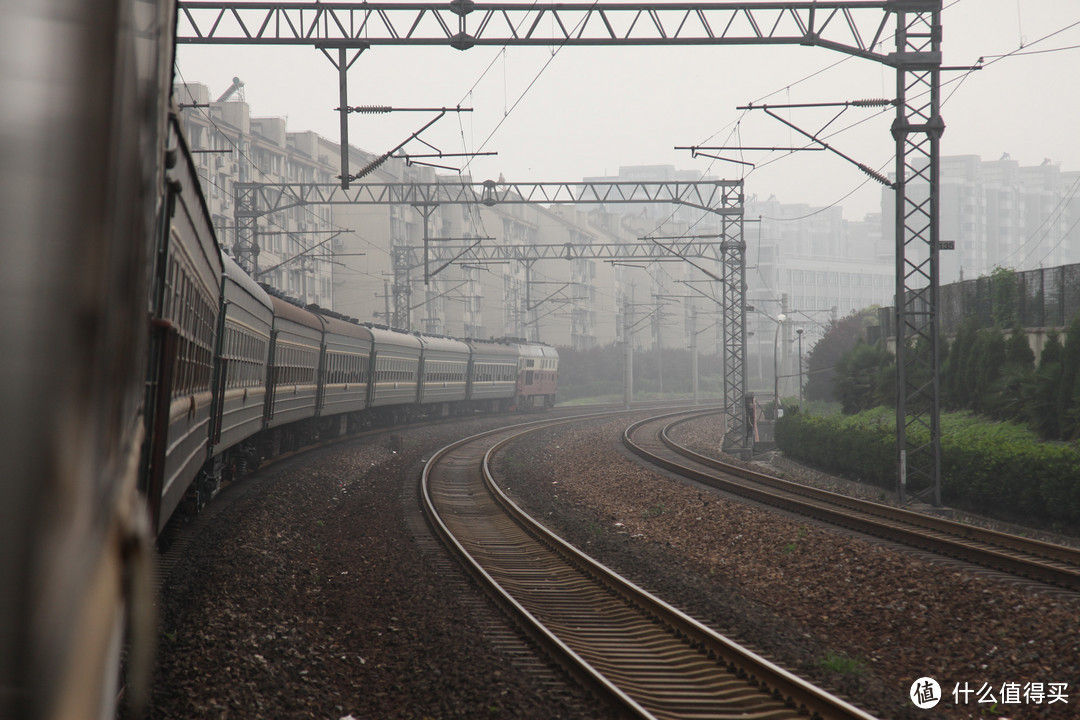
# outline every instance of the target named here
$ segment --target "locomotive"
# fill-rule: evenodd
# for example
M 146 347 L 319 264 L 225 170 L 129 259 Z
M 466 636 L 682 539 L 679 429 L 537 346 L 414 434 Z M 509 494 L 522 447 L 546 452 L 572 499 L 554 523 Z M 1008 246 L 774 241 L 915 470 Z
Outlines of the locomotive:
M 255 283 L 218 248 L 183 134 L 171 104 L 176 6 L 171 0 L 49 0 L 41 3 L 4 3 L 0 90 L 19 101 L 5 105 L 0 136 L 0 298 L 0 451 L 4 475 L 0 483 L 0 718 L 112 718 L 119 704 L 138 704 L 138 697 L 118 698 L 120 667 L 129 671 L 128 694 L 145 687 L 155 633 L 151 575 L 154 540 L 182 502 L 204 503 L 221 484 L 278 451 L 378 423 L 554 403 L 559 356 L 548 346 L 516 340 L 478 341 L 420 335 L 359 323 L 313 307 L 298 307 Z

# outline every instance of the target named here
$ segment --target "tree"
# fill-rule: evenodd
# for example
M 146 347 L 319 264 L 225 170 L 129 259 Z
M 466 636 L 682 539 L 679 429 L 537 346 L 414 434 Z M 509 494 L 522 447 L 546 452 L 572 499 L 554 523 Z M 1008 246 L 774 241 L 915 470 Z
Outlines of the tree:
M 942 366 L 942 384 L 941 395 L 947 408 L 955 410 L 974 408 L 975 394 L 972 371 L 976 339 L 979 331 L 979 322 L 976 316 L 972 315 L 965 318 L 960 325 L 946 360 Z
M 1047 334 L 1047 339 L 1040 357 L 1039 367 L 1041 368 L 1046 365 L 1056 363 L 1061 363 L 1062 359 L 1063 349 L 1060 338 L 1060 335 L 1056 329 L 1050 329 Z
M 1035 356 L 1029 342 L 1025 329 L 1016 321 L 1013 326 L 1006 345 L 1006 363 L 1022 371 L 1033 371 Z
M 1025 413 L 1031 425 L 1043 439 L 1059 439 L 1061 435 L 1061 421 L 1058 398 L 1062 384 L 1062 371 L 1063 349 L 1057 330 L 1051 330 L 1048 334 L 1038 367 L 1025 390 L 1026 398 Z
M 991 381 L 984 396 L 981 409 L 995 419 L 1024 421 L 1035 371 L 1034 354 L 1029 344 L 1026 332 L 1017 321 L 1013 326 L 1009 338 L 1004 340 L 1004 364 L 995 380 Z
M 1015 270 L 999 267 L 994 268 L 991 274 L 991 310 L 995 325 L 999 327 L 1010 327 L 1019 322 L 1019 279 Z
M 824 335 L 808 350 L 806 364 L 808 378 L 805 387 L 806 398 L 810 400 L 835 401 L 839 399 L 835 392 L 835 382 L 837 366 L 841 360 L 864 336 L 867 327 L 876 323 L 878 310 L 876 305 L 850 314 L 840 319 L 830 320 Z
M 979 330 L 973 350 L 974 358 L 974 384 L 975 398 L 974 407 L 978 412 L 989 413 L 994 403 L 991 397 L 993 386 L 1000 376 L 1006 360 L 1006 344 L 1004 336 L 999 327 Z
M 1061 423 L 1058 397 L 1062 375 L 1060 362 L 1043 362 L 1035 372 L 1025 393 L 1027 397 L 1025 412 L 1033 429 L 1043 438 L 1052 440 L 1061 438 Z
M 1077 403 L 1080 399 L 1080 315 L 1076 315 L 1068 325 L 1062 351 L 1061 367 L 1062 371 L 1058 399 L 1060 427 L 1062 439 L 1070 439 L 1080 436 L 1080 424 L 1076 420 L 1078 413 Z
M 884 404 L 889 404 L 889 398 L 896 383 L 889 380 L 895 375 L 894 355 L 877 344 L 870 345 L 860 341 L 838 362 L 836 369 L 836 393 L 845 414 L 854 414 Z

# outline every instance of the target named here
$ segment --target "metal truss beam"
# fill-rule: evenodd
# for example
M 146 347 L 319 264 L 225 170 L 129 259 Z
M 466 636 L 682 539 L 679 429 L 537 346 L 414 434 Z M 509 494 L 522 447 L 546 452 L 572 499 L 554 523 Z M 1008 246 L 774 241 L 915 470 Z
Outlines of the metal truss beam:
M 475 46 L 616 46 L 793 45 L 816 46 L 894 66 L 903 59 L 879 50 L 888 37 L 890 14 L 904 8 L 929 7 L 936 0 L 822 0 L 786 2 L 561 3 L 557 4 L 477 3 L 467 0 L 444 2 L 365 3 L 281 2 L 190 0 L 179 3 L 176 41 L 185 44 L 244 44 L 315 47 L 325 54 L 339 73 L 339 106 L 341 133 L 341 186 L 347 189 L 351 183 L 348 152 L 348 71 L 364 51 L 375 46 L 449 46 L 463 51 Z
M 742 215 L 742 185 L 741 181 L 720 180 L 692 182 L 651 182 L 567 183 L 549 182 L 527 183 L 461 182 L 407 183 L 357 183 L 346 189 L 337 184 L 295 183 L 236 183 L 237 198 L 250 195 L 250 208 L 260 214 L 269 214 L 293 207 L 314 204 L 376 205 L 393 204 L 428 206 L 447 204 L 617 204 L 672 203 L 693 207 L 715 214 Z
M 346 139 L 346 70 L 364 50 L 379 45 L 447 46 L 462 50 L 477 46 L 674 46 L 697 45 L 811 45 L 871 60 L 897 69 L 897 116 L 892 130 L 896 147 L 897 492 L 906 500 L 909 475 L 918 498 L 932 491 L 934 504 L 940 504 L 940 451 L 938 337 L 938 222 L 939 140 L 945 126 L 940 118 L 941 24 L 942 0 L 811 0 L 800 2 L 561 3 L 550 5 L 471 2 L 425 3 L 216 2 L 191 0 L 179 2 L 177 43 L 194 44 L 308 45 L 319 49 L 334 61 L 340 73 L 343 147 Z M 579 198 L 553 200 L 519 189 L 512 192 L 520 200 L 494 200 L 500 188 L 494 188 L 488 198 L 499 202 L 584 202 Z M 680 196 L 668 200 L 703 208 L 710 206 Z M 348 189 L 347 154 L 343 152 L 342 187 Z M 742 339 L 728 317 L 724 329 L 734 339 Z M 895 38 L 895 52 L 881 49 Z M 926 187 L 925 199 L 916 188 Z M 638 202 L 612 199 L 606 202 Z
M 719 261 L 724 259 L 720 250 L 720 243 L 695 242 L 678 246 L 678 254 L 658 243 L 618 243 L 519 245 L 473 245 L 455 246 L 439 245 L 431 248 L 431 258 L 440 261 L 459 259 L 464 263 L 480 262 L 558 260 L 592 259 L 597 260 L 670 260 L 688 257 Z
M 722 269 L 724 280 L 722 290 L 723 364 L 725 409 L 729 424 L 724 434 L 724 451 L 748 461 L 753 452 L 752 416 L 746 405 L 747 385 L 745 369 L 746 363 L 746 298 L 744 222 L 742 217 L 724 217 L 723 222 L 723 234 L 725 238 L 720 247 L 723 257 Z
M 696 257 L 722 261 L 724 268 L 723 310 L 724 314 L 725 397 L 729 415 L 729 449 L 742 457 L 750 454 L 748 422 L 743 400 L 746 390 L 745 363 L 745 244 L 743 240 L 743 181 L 688 182 L 539 183 L 451 182 L 421 183 L 362 183 L 346 189 L 334 184 L 290 183 L 235 183 L 235 214 L 237 228 L 251 227 L 238 246 L 244 254 L 240 263 L 250 266 L 259 253 L 254 224 L 258 217 L 293 207 L 312 204 L 411 204 L 423 213 L 440 204 L 602 204 L 669 203 L 687 205 L 718 215 L 723 229 L 719 242 L 659 240 L 648 243 L 485 246 L 481 244 L 461 247 L 438 245 L 426 247 L 425 268 L 429 259 L 515 260 L 527 263 L 542 259 L 660 259 Z M 411 292 L 410 269 L 417 265 L 413 247 L 395 247 L 391 250 L 394 269 L 392 326 L 408 329 Z
M 190 0 L 180 2 L 176 41 L 183 43 L 224 44 L 307 45 L 321 48 L 362 50 L 376 46 L 441 45 L 463 50 L 477 46 L 529 46 L 734 45 L 761 44 L 818 46 L 889 64 L 893 60 L 875 48 L 887 38 L 889 24 L 883 14 L 895 8 L 929 5 L 925 0 L 870 0 L 781 2 L 563 3 L 554 4 L 447 2 L 362 3 L 278 2 L 221 2 Z
M 896 143 L 896 358 L 897 490 L 900 502 L 928 498 L 936 506 L 941 506 L 938 291 L 939 285 L 939 188 L 940 140 L 945 126 L 940 113 L 941 1 L 928 8 L 898 13 L 897 56 L 903 59 L 897 71 L 897 115 L 891 129 Z

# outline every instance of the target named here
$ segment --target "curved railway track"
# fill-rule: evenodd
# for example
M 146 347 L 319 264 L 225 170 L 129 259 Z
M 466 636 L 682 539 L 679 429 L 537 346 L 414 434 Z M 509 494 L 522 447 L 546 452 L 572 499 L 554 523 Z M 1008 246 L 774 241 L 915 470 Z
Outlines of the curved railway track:
M 738 645 L 649 594 L 572 547 L 529 518 L 499 490 L 489 470 L 489 458 L 506 443 L 526 433 L 565 423 L 614 415 L 608 414 L 530 423 L 476 435 L 442 449 L 427 464 L 421 478 L 421 504 L 430 525 L 472 573 L 529 634 L 556 660 L 634 718 L 677 719 L 770 718 L 867 718 L 871 716 L 808 683 Z
M 968 525 L 907 510 L 849 497 L 783 480 L 701 455 L 674 442 L 667 432 L 676 425 L 717 411 L 668 414 L 632 424 L 624 434 L 624 445 L 643 458 L 676 473 L 724 491 L 852 530 L 1072 591 L 1080 591 L 1080 550 Z

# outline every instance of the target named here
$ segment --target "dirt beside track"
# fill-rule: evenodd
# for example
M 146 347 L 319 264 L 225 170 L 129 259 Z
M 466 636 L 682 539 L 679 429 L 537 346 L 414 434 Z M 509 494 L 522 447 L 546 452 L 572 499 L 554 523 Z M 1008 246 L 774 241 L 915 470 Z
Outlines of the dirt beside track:
M 391 453 L 389 439 L 346 443 L 280 464 L 228 490 L 239 496 L 195 522 L 186 553 L 163 580 L 160 607 L 159 659 L 150 718 L 407 718 L 419 720 L 449 718 L 614 718 L 560 672 L 526 657 L 528 645 L 507 649 L 508 625 L 418 525 L 413 491 L 423 463 L 434 449 L 499 421 L 468 421 L 447 427 L 397 432 L 401 452 Z M 970 717 L 993 716 L 988 705 L 953 706 L 953 683 L 1068 682 L 1069 703 L 997 706 L 997 717 L 1073 718 L 1080 699 L 1080 638 L 1075 630 L 1080 601 L 1033 592 L 948 565 L 939 565 L 682 484 L 644 468 L 620 448 L 626 419 L 567 431 L 555 430 L 510 446 L 494 467 L 513 498 L 575 544 L 683 610 L 883 718 Z M 931 712 L 916 710 L 906 698 L 912 680 L 927 674 L 940 680 L 946 699 Z

